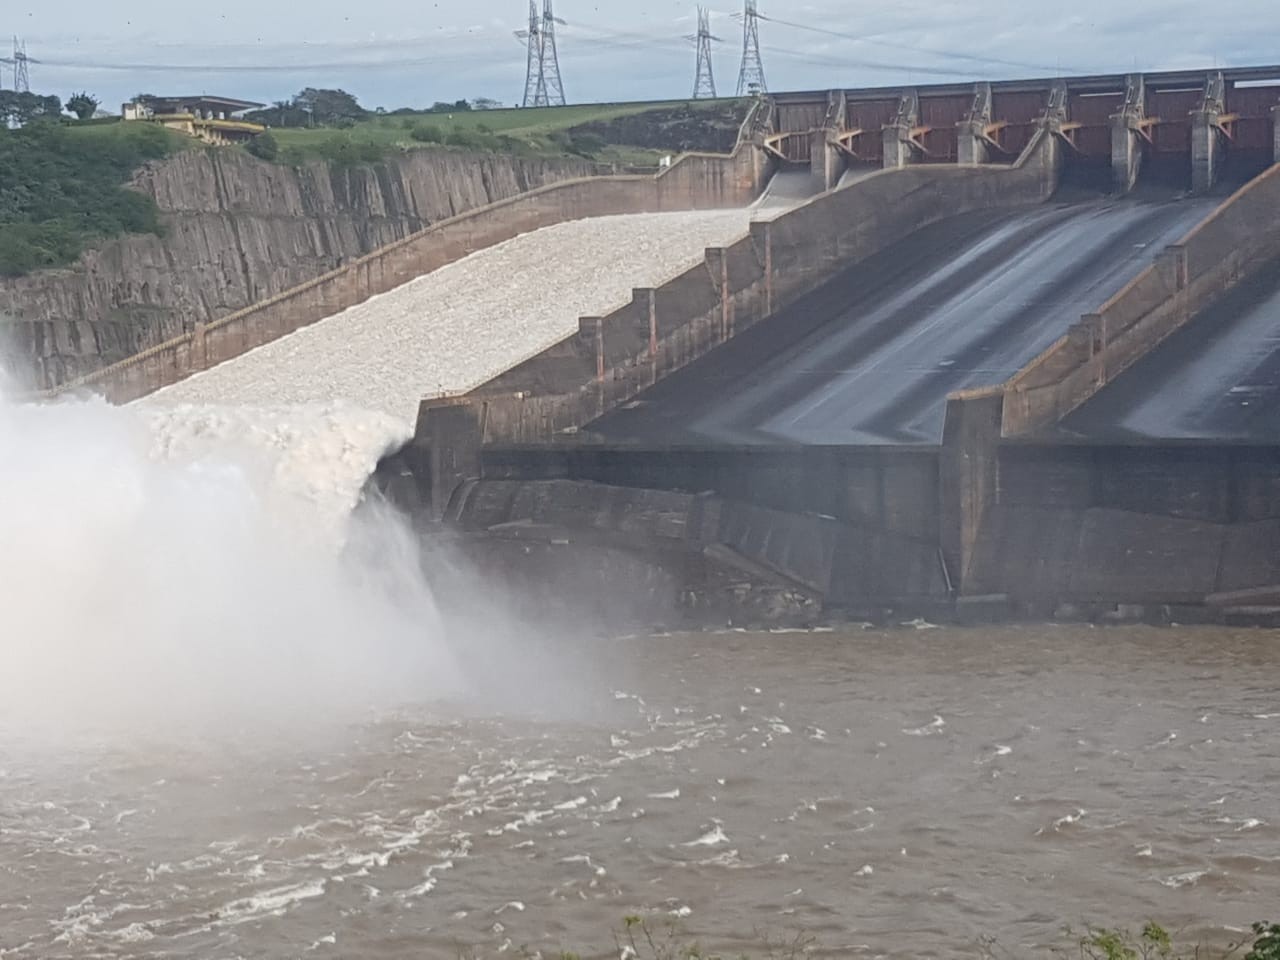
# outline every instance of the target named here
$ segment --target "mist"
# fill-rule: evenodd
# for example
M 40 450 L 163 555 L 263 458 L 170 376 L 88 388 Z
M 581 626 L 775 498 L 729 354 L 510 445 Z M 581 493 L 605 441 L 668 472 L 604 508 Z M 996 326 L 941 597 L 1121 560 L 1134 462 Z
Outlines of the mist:
M 477 691 L 476 678 L 464 678 L 453 650 L 461 643 L 483 647 L 493 636 L 449 636 L 418 562 L 417 544 L 396 515 L 385 508 L 350 513 L 379 456 L 403 439 L 403 427 L 378 415 L 339 407 L 286 411 L 110 406 L 96 399 L 37 406 L 0 403 L 0 741 L 43 748 L 69 739 L 104 738 L 112 743 L 212 735 L 301 736 L 407 703 L 466 698 Z M 363 548 L 343 549 L 354 536 Z

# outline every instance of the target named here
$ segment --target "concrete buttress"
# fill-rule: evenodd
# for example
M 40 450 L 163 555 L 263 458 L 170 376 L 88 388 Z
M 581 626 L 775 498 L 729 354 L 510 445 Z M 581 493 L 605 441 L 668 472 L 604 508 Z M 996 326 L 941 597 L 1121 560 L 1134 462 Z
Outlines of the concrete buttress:
M 987 135 L 992 117 L 992 91 L 990 83 L 980 83 L 976 85 L 973 104 L 967 117 L 958 124 L 957 163 L 971 165 L 989 162 L 991 145 Z
M 1194 193 L 1207 193 L 1215 185 L 1222 162 L 1225 149 L 1225 138 L 1220 125 L 1221 118 L 1225 111 L 1225 82 L 1222 74 L 1218 72 L 1209 75 L 1206 81 L 1204 96 L 1199 106 L 1192 114 L 1191 145 L 1192 189 Z
M 902 92 L 894 120 L 883 128 L 883 168 L 888 169 L 896 169 L 909 165 L 914 160 L 914 145 L 911 132 L 919 125 L 919 103 L 917 93 L 913 88 Z
M 1280 104 L 1271 109 L 1273 120 L 1273 162 L 1280 165 Z
M 1141 143 L 1142 133 L 1142 122 L 1145 118 L 1145 85 L 1143 76 L 1135 74 L 1127 77 L 1125 101 L 1120 111 L 1111 117 L 1112 165 L 1115 192 L 1122 196 L 1130 192 L 1136 183 L 1141 166 L 1143 155 Z

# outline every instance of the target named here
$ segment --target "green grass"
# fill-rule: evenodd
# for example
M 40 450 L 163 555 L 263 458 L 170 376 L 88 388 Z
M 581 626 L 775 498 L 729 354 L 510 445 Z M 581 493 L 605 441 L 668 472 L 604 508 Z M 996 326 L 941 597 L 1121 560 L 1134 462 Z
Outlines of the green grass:
M 19 130 L 0 130 L 0 275 L 12 276 L 72 263 L 90 243 L 125 233 L 160 232 L 158 212 L 152 198 L 124 188 L 138 168 L 186 146 L 183 138 L 154 125 L 142 123 L 89 124 L 38 122 Z
M 560 156 L 575 153 L 566 141 L 566 131 L 582 124 L 613 119 L 657 109 L 683 106 L 687 101 L 579 105 L 558 107 L 373 116 L 345 130 L 278 128 L 272 130 L 280 146 L 281 162 L 296 163 L 312 159 L 335 159 L 335 154 L 345 154 L 356 162 L 370 162 L 400 149 L 417 149 L 428 145 L 413 139 L 414 128 L 437 127 L 446 146 L 452 136 L 456 147 L 535 156 Z M 607 144 L 603 149 L 590 153 L 593 159 L 626 165 L 654 166 L 665 151 Z M 711 108 L 717 101 L 695 101 L 695 106 Z

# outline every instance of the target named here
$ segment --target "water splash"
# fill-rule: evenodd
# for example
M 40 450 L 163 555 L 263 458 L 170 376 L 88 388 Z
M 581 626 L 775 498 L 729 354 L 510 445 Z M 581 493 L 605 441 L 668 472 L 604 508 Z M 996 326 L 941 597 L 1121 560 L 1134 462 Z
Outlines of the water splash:
M 214 408 L 112 407 L 97 399 L 41 405 L 6 403 L 0 398 L 0 658 L 0 738 L 48 744 L 48 734 L 122 731 L 154 738 L 195 725 L 228 730 L 305 727 L 358 714 L 372 706 L 448 694 L 458 679 L 408 532 L 379 511 L 349 514 L 380 454 L 403 439 L 403 426 L 390 418 L 338 406 L 266 411 Z M 355 532 L 366 545 L 355 560 L 340 547 Z

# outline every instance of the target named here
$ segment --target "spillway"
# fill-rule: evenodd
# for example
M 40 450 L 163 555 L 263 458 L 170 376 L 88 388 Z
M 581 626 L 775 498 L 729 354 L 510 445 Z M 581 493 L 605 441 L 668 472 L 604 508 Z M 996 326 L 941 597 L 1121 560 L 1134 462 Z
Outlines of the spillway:
M 752 211 L 744 209 L 599 217 L 547 227 L 478 252 L 377 297 L 153 394 L 145 404 L 228 404 L 265 407 L 342 403 L 391 416 L 412 425 L 422 395 L 468 390 L 575 332 L 580 316 L 605 313 L 629 299 L 633 287 L 658 284 L 701 260 L 706 247 L 735 240 L 747 231 Z
M 1071 323 L 1115 293 L 1167 244 L 1176 241 L 1217 205 L 1214 199 L 1166 199 L 1158 202 L 1106 201 L 959 216 L 923 230 L 849 270 L 828 284 L 640 395 L 637 401 L 598 420 L 590 429 L 611 438 L 672 442 L 848 444 L 938 443 L 948 394 L 956 390 L 1000 383 L 1066 332 Z
M 1063 429 L 1095 439 L 1206 439 L 1280 443 L 1280 272 L 1266 271 L 1229 292 L 1160 345 L 1063 422 Z

